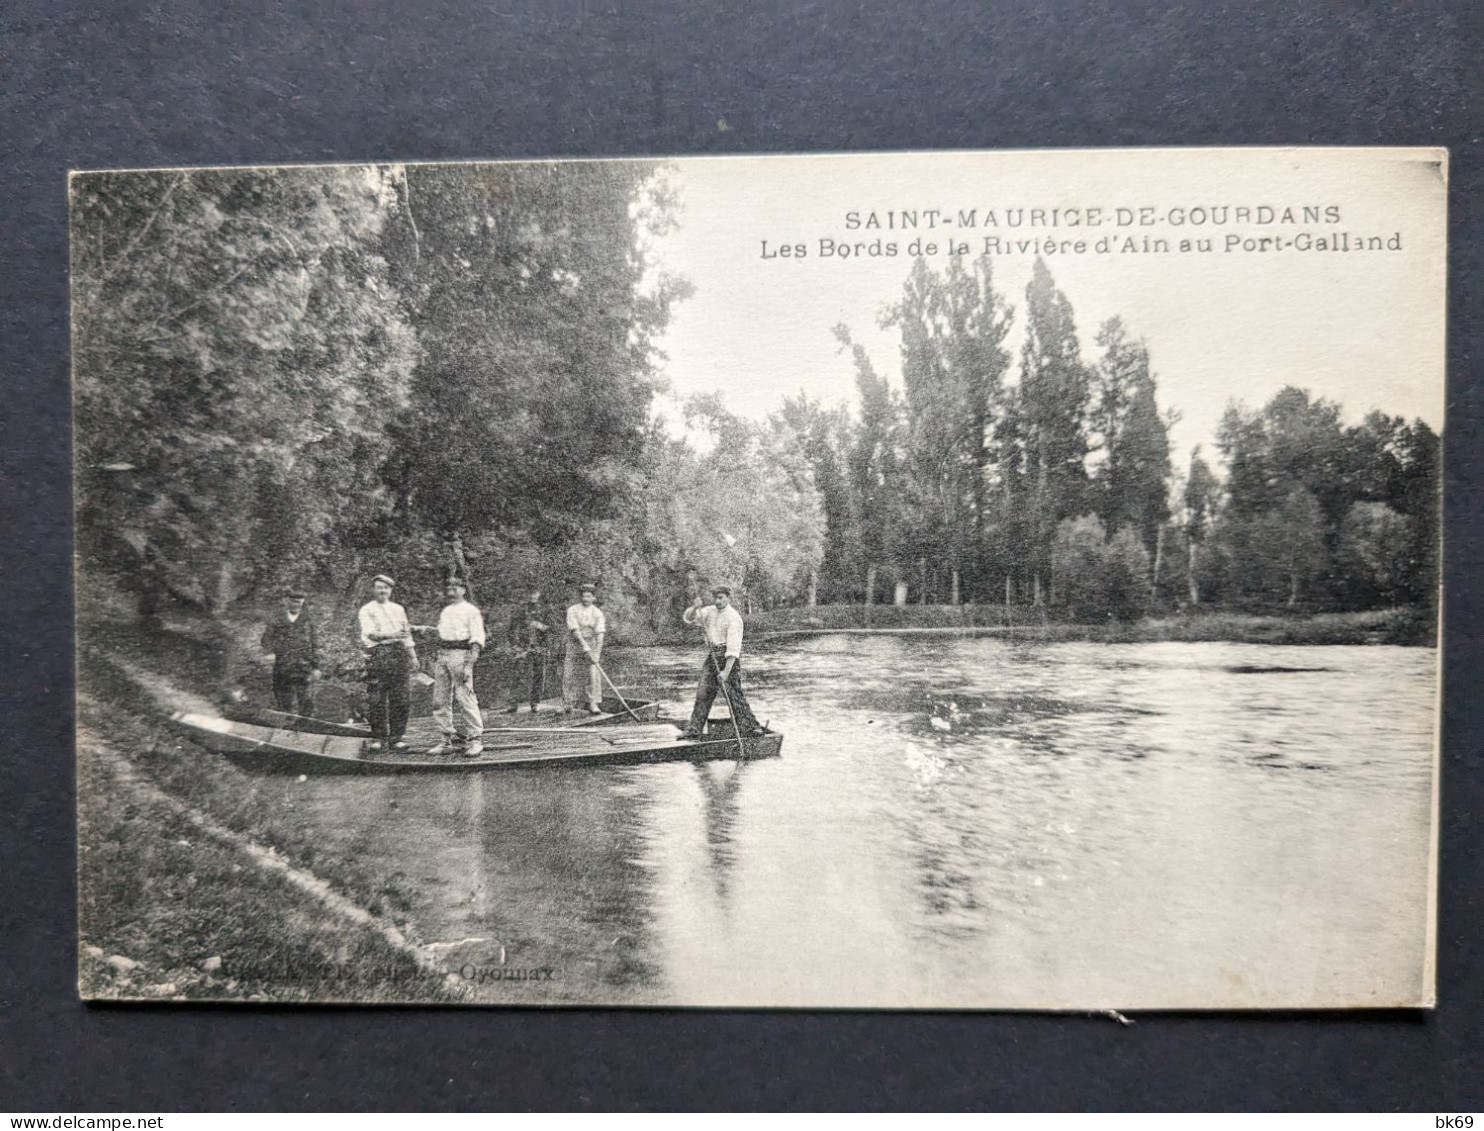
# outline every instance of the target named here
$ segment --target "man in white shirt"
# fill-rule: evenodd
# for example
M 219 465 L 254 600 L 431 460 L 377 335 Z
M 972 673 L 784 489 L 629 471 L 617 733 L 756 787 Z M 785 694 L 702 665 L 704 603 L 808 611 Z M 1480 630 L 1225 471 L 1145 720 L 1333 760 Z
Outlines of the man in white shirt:
M 579 602 L 567 609 L 563 691 L 564 709 L 569 712 L 577 710 L 579 703 L 584 703 L 587 710 L 595 714 L 601 713 L 601 675 L 599 669 L 606 627 L 604 612 L 595 603 L 595 588 L 585 584 L 579 591 Z
M 458 753 L 473 758 L 482 752 L 483 721 L 474 687 L 474 666 L 487 640 L 481 611 L 466 599 L 467 588 L 463 578 L 449 577 L 445 587 L 446 604 L 440 613 L 437 625 L 437 656 L 434 673 L 433 718 L 443 736 L 442 741 L 429 750 L 428 754 Z
M 369 719 L 374 738 L 369 747 L 372 752 L 383 750 L 406 751 L 409 745 L 403 740 L 410 709 L 408 678 L 418 663 L 410 625 L 404 607 L 389 600 L 396 581 L 384 573 L 373 579 L 373 599 L 358 611 L 359 641 L 365 653 Z
M 750 708 L 742 689 L 740 657 L 743 639 L 743 619 L 730 604 L 730 589 L 720 585 L 713 590 L 713 605 L 707 605 L 699 598 L 683 612 L 683 619 L 688 624 L 700 624 L 705 634 L 708 648 L 692 714 L 682 734 L 686 738 L 701 737 L 713 703 L 723 684 L 738 731 L 744 736 L 755 736 L 765 733 Z

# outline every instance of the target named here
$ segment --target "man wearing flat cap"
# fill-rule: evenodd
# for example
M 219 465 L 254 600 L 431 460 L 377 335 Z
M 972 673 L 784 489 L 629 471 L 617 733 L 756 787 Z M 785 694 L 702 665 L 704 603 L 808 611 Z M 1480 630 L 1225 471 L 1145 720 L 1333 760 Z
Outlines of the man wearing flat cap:
M 516 713 L 523 698 L 528 697 L 532 713 L 537 712 L 544 689 L 545 670 L 549 645 L 557 620 L 554 612 L 545 606 L 540 588 L 533 585 L 525 605 L 517 606 L 511 616 L 508 627 L 508 639 L 515 652 L 515 669 L 512 674 L 509 703 L 505 709 L 507 713 Z
M 566 618 L 566 642 L 563 688 L 564 709 L 569 712 L 583 708 L 594 714 L 601 713 L 601 676 L 599 667 L 606 629 L 606 617 L 595 601 L 595 588 L 591 584 L 579 586 L 579 601 L 568 608 Z
M 410 625 L 404 607 L 390 600 L 395 582 L 389 575 L 381 574 L 372 579 L 373 599 L 358 611 L 359 640 L 365 656 L 369 719 L 373 736 L 369 749 L 374 752 L 382 750 L 405 751 L 409 745 L 403 740 L 410 712 L 409 677 L 418 664 Z
M 713 603 L 707 606 L 700 597 L 682 613 L 686 624 L 699 624 L 702 628 L 708 648 L 692 714 L 682 734 L 687 738 L 699 737 L 704 731 L 712 705 L 719 691 L 724 687 L 726 700 L 739 733 L 744 736 L 756 736 L 765 733 L 752 711 L 742 690 L 740 657 L 743 639 L 743 619 L 731 603 L 731 590 L 725 586 L 717 586 L 712 590 Z
M 440 614 L 436 628 L 438 652 L 434 668 L 433 717 L 442 735 L 441 741 L 427 752 L 434 755 L 453 754 L 476 758 L 482 751 L 483 722 L 474 687 L 474 666 L 487 640 L 481 611 L 467 600 L 467 584 L 460 576 L 449 576 L 445 584 L 446 603 Z
M 316 631 L 310 617 L 305 611 L 305 593 L 294 588 L 283 591 L 281 612 L 267 627 L 261 639 L 262 649 L 274 655 L 272 679 L 275 704 L 279 710 L 295 715 L 310 716 L 313 711 L 312 681 L 319 679 L 321 663 Z

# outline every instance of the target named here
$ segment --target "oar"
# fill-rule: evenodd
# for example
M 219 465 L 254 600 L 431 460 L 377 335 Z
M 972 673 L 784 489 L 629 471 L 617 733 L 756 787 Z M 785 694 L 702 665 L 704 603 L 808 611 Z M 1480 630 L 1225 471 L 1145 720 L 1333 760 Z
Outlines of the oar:
M 706 640 L 708 657 L 716 673 L 717 680 L 727 706 L 739 753 L 739 761 L 746 761 L 745 748 L 733 706 L 720 665 L 716 659 L 714 648 L 708 626 L 700 616 L 700 610 L 696 610 L 697 614 L 696 622 L 701 627 Z
M 499 733 L 516 734 L 546 734 L 567 736 L 575 739 L 601 737 L 601 728 L 569 726 L 548 728 L 528 727 L 495 727 L 485 728 L 482 733 L 487 734 Z M 640 723 L 648 729 L 655 730 L 673 729 L 674 723 L 658 720 L 647 722 L 641 719 Z
M 500 733 L 523 734 L 557 734 L 575 737 L 581 737 L 590 733 L 592 729 L 572 726 L 543 728 L 539 727 L 490 727 L 483 730 L 483 734 Z
M 593 659 L 593 664 L 602 679 L 608 686 L 625 710 L 636 722 L 641 723 L 645 721 L 638 716 L 628 704 L 619 690 L 613 683 L 597 660 Z

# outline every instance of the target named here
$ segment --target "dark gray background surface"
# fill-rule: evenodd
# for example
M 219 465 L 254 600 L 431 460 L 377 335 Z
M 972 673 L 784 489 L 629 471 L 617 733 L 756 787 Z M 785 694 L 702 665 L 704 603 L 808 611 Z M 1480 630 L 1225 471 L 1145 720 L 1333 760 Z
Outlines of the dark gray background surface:
M 0 800 L 0 1111 L 514 1108 L 1342 1108 L 1477 1111 L 1484 1106 L 1484 884 L 1480 557 L 1481 287 L 1481 10 L 1476 0 L 1447 3 L 854 3 L 734 4 L 580 3 L 549 6 L 455 0 L 116 3 L 7 0 L 0 12 L 0 391 L 0 580 Z M 1143 1016 L 1132 1029 L 1095 1018 L 1001 1015 L 84 1007 L 75 999 L 65 171 L 72 167 L 896 149 L 1256 144 L 1441 145 L 1452 148 L 1449 415 L 1447 425 L 1447 678 L 1438 1009 L 1434 1014 Z

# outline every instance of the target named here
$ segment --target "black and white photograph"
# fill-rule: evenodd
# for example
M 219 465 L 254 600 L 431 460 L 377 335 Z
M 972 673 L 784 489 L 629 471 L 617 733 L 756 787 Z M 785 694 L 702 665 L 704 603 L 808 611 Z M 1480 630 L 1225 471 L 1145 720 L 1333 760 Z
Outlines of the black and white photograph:
M 77 708 L 79 994 L 98 1001 L 1094 1011 L 1427 1008 L 1434 1000 L 1447 153 L 1436 148 L 1002 151 L 74 171 L 70 180 Z

